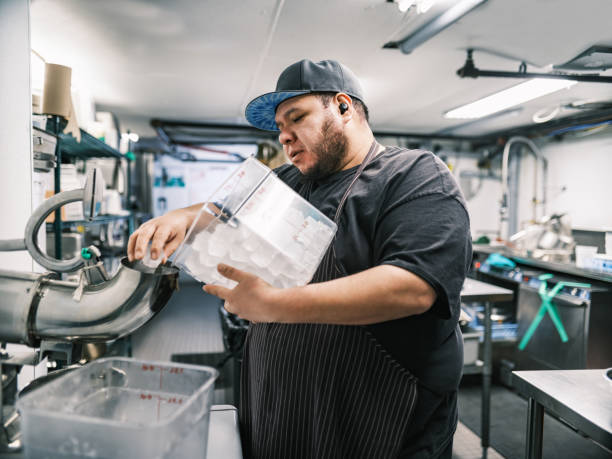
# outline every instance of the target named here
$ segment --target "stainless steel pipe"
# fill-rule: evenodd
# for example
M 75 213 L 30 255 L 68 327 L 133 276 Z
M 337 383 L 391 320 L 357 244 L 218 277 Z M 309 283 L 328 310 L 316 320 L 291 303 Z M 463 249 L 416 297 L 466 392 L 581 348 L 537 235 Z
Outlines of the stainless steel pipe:
M 72 298 L 78 283 L 49 279 L 46 275 L 0 271 L 0 341 L 19 342 L 34 346 L 43 338 L 63 341 L 100 342 L 113 340 L 133 332 L 153 317 L 163 308 L 178 285 L 178 268 L 162 266 L 154 270 L 145 266 L 140 262 L 130 262 L 123 258 L 119 270 L 112 279 L 94 286 L 85 286 L 80 302 Z

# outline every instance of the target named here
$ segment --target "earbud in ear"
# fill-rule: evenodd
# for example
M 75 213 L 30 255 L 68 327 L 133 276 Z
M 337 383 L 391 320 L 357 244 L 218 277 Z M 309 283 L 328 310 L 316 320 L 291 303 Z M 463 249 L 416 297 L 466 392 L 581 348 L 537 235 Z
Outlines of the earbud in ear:
M 342 115 L 348 110 L 348 106 L 347 104 L 343 102 L 344 103 L 340 103 L 339 108 L 341 116 Z

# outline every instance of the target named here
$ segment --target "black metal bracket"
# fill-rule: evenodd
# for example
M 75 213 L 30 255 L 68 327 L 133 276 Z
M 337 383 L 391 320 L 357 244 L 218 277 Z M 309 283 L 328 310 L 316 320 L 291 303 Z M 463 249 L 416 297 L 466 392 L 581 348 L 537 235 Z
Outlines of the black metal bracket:
M 521 62 L 518 72 L 487 70 L 478 69 L 475 65 L 473 58 L 473 49 L 467 49 L 467 57 L 463 67 L 457 70 L 457 75 L 462 78 L 494 77 L 509 78 L 536 78 L 559 79 L 583 82 L 606 83 L 612 83 L 612 77 L 602 76 L 598 74 L 579 74 L 557 73 L 541 73 L 527 72 L 527 66 L 525 62 Z

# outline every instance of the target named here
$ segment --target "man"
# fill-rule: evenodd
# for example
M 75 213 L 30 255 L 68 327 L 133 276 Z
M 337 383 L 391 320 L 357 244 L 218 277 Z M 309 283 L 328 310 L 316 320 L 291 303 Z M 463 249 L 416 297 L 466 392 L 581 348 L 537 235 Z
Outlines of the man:
M 279 131 L 279 140 L 292 164 L 275 170 L 280 178 L 338 224 L 336 236 L 309 286 L 277 290 L 256 276 L 221 264 L 218 272 L 239 283 L 232 289 L 207 284 L 203 290 L 224 299 L 227 310 L 251 321 L 244 349 L 240 412 L 241 434 L 246 458 L 344 458 L 451 457 L 452 440 L 457 421 L 457 390 L 462 368 L 462 339 L 457 323 L 460 307 L 460 292 L 471 258 L 469 221 L 463 197 L 445 165 L 430 152 L 379 146 L 368 124 L 368 112 L 359 82 L 349 69 L 335 61 L 312 62 L 305 59 L 288 67 L 279 77 L 276 91 L 255 98 L 246 109 L 247 120 L 258 128 Z M 169 256 L 178 246 L 198 210 L 199 204 L 147 222 L 132 235 L 129 244 L 129 258 L 140 258 L 152 236 L 152 256 Z

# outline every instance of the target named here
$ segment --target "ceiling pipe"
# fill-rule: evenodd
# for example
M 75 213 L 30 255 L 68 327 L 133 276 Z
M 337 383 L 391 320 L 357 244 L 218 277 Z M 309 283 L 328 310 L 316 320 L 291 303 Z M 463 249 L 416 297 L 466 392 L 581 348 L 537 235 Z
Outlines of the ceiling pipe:
M 530 78 L 558 79 L 582 82 L 607 83 L 612 83 L 612 77 L 601 76 L 597 74 L 582 75 L 578 74 L 554 73 L 541 73 L 527 72 L 525 61 L 520 64 L 518 72 L 487 70 L 482 70 L 477 68 L 474 63 L 472 49 L 467 49 L 467 57 L 464 66 L 456 71 L 457 75 L 462 78 L 494 77 L 507 78 L 519 78 L 523 79 Z

